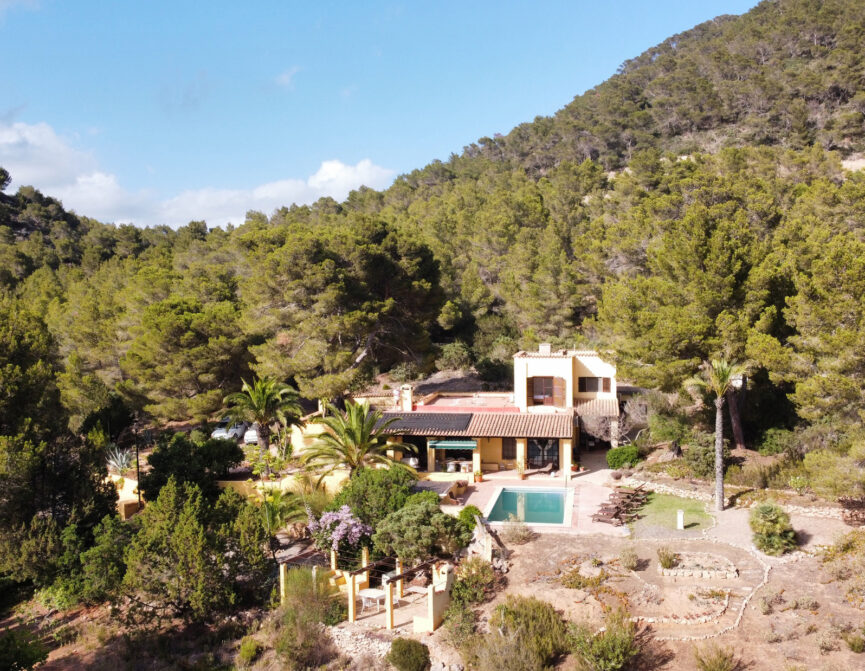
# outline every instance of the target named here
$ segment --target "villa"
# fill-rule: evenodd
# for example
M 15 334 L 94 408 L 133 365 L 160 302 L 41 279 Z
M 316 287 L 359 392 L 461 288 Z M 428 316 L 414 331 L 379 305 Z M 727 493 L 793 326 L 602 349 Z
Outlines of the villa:
M 597 352 L 580 350 L 553 350 L 549 344 L 541 344 L 537 352 L 519 351 L 514 356 L 514 383 L 512 392 L 435 393 L 415 399 L 412 385 L 404 384 L 390 399 L 380 398 L 372 402 L 383 411 L 385 420 L 392 420 L 387 429 L 401 442 L 413 444 L 417 450 L 407 458 L 421 473 L 462 474 L 462 478 L 471 479 L 473 474 L 509 471 L 526 474 L 545 472 L 569 480 L 581 449 L 600 448 L 606 441 L 593 435 L 587 428 L 606 425 L 609 430 L 604 432 L 611 447 L 616 445 L 620 407 L 617 395 L 615 366 L 603 360 Z

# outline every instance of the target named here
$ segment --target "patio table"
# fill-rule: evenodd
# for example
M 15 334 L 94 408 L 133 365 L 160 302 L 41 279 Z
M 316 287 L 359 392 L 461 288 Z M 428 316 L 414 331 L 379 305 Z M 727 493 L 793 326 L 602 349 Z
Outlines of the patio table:
M 378 613 L 380 610 L 380 606 L 386 597 L 386 593 L 384 590 L 376 588 L 364 588 L 366 589 L 359 590 L 358 593 L 362 600 L 362 606 L 361 613 L 368 607 L 366 606 L 371 606 L 374 601 Z

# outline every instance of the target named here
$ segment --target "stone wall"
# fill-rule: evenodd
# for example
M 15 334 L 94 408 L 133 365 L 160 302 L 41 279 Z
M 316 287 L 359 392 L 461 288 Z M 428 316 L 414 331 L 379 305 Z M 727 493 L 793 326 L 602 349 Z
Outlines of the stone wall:
M 631 476 L 622 480 L 623 484 L 633 487 L 642 485 L 646 489 L 659 493 L 708 502 L 712 502 L 715 498 L 711 493 L 669 485 L 664 483 L 658 483 Z M 841 520 L 843 509 L 823 506 L 818 507 L 799 506 L 778 502 L 787 513 L 816 518 L 828 518 Z M 756 506 L 758 502 L 752 502 L 750 507 Z

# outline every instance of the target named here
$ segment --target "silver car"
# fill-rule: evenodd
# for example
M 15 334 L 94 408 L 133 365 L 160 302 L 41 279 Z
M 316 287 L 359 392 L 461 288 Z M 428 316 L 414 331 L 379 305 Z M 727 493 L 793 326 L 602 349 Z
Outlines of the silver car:
M 247 422 L 235 422 L 229 418 L 225 418 L 218 423 L 216 430 L 212 432 L 211 437 L 217 439 L 226 439 L 238 441 L 244 436 L 248 426 Z

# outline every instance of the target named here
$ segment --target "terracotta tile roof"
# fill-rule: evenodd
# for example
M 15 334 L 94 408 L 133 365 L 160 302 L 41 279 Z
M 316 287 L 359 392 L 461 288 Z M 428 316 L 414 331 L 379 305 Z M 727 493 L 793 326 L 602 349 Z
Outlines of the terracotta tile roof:
M 585 417 L 618 417 L 619 413 L 619 408 L 617 399 L 596 398 L 583 400 L 579 399 L 575 399 L 575 410 L 578 416 Z
M 574 433 L 574 416 L 571 411 L 561 413 L 522 413 L 518 414 L 506 413 L 475 413 L 467 429 L 467 435 L 474 437 L 520 437 L 543 438 L 572 438 Z
M 571 411 L 559 413 L 515 413 L 479 412 L 470 414 L 417 412 L 409 413 L 384 413 L 383 419 L 394 417 L 399 419 L 387 428 L 396 435 L 408 435 L 481 438 L 490 437 L 572 438 L 574 432 L 574 415 Z

